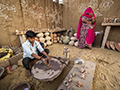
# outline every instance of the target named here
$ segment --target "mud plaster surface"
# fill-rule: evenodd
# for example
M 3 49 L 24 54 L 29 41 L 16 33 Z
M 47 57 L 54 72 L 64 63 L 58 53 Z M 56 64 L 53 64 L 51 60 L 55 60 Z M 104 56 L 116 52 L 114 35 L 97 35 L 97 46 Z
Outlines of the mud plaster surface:
M 65 55 L 63 55 L 63 50 L 64 46 L 69 48 L 70 50 L 70 65 L 69 63 L 70 68 L 66 67 L 63 70 L 59 77 L 58 77 L 52 82 L 51 83 L 47 82 L 41 82 L 33 78 L 32 76 L 28 77 L 25 76 L 26 71 L 25 68 L 21 67 L 19 67 L 16 69 L 15 69 L 13 74 L 11 75 L 7 75 L 4 77 L 0 79 L 0 90 L 8 90 L 16 84 L 20 83 L 21 82 L 28 82 L 30 84 L 31 88 L 31 90 L 56 90 L 58 87 L 62 82 L 71 69 L 73 67 L 75 58 L 78 57 L 82 58 L 82 59 L 96 63 L 96 67 L 95 71 L 92 85 L 92 89 L 90 90 L 120 90 L 120 52 L 115 51 L 106 49 L 96 48 L 92 48 L 92 50 L 86 49 L 88 48 L 83 49 L 79 49 L 79 48 L 62 44 L 55 44 L 53 45 L 48 47 L 48 48 L 50 51 L 50 55 L 55 56 L 60 56 L 65 57 Z

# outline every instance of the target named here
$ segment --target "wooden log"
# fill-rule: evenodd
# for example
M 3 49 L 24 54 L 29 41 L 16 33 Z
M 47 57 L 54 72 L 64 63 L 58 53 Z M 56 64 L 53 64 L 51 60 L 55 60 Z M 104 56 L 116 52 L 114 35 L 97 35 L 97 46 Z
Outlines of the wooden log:
M 19 35 L 19 37 L 21 45 L 22 45 L 24 41 L 22 35 Z
M 104 49 L 106 41 L 110 31 L 111 27 L 112 26 L 107 26 L 105 30 L 105 32 L 102 44 L 101 48 Z

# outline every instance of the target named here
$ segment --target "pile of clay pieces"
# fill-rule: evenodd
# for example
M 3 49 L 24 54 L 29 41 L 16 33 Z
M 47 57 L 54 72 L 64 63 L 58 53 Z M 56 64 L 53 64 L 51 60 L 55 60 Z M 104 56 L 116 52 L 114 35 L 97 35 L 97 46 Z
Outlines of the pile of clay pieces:
M 111 49 L 115 51 L 115 50 L 120 52 L 120 43 L 119 43 L 112 41 L 106 41 L 106 47 L 109 49 Z
M 78 77 L 81 79 L 85 79 L 87 73 L 86 68 L 88 67 L 84 66 L 79 67 L 81 68 L 76 67 L 76 68 L 79 72 L 79 74 L 78 75 L 74 72 L 69 75 L 63 82 L 67 89 L 68 90 L 73 90 L 72 87 L 71 85 L 70 87 L 70 82 L 72 82 L 72 78 L 76 76 L 80 76 Z M 81 82 L 80 81 L 76 81 L 76 86 L 78 87 L 82 87 L 83 86 Z
M 103 23 L 120 23 L 120 19 L 119 18 L 115 18 L 112 17 L 108 18 L 104 18 L 104 19 Z

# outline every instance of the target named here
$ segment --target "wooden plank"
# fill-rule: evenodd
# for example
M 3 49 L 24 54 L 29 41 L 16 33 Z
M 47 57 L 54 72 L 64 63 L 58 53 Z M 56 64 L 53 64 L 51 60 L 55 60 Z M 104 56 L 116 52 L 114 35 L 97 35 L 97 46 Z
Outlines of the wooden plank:
M 22 45 L 22 44 L 24 41 L 21 35 L 19 35 L 19 37 L 21 45 Z
M 95 68 L 96 64 L 92 62 L 88 61 L 85 61 L 85 63 L 80 65 L 74 65 L 70 72 L 69 73 L 63 81 L 61 85 L 59 86 L 57 90 L 91 90 L 92 83 L 94 75 Z M 81 67 L 82 67 L 84 66 L 88 67 L 85 69 L 87 72 L 85 78 L 86 79 L 81 79 L 80 77 L 80 73 L 77 68 L 76 70 L 76 67 L 80 68 Z M 74 72 L 76 74 L 73 78 L 72 76 L 72 82 L 69 83 L 69 86 L 73 88 L 71 89 L 67 89 L 67 88 L 64 84 L 64 80 L 68 80 L 67 79 L 71 74 L 72 73 Z M 81 82 L 83 86 L 81 87 L 77 87 L 76 84 L 77 81 L 80 81 Z
M 120 26 L 120 23 L 103 23 L 100 25 L 105 26 Z
M 107 26 L 105 30 L 104 38 L 103 39 L 101 48 L 104 49 L 106 41 L 108 37 L 111 27 L 112 26 Z
M 23 38 L 23 42 L 27 41 L 26 40 L 26 37 L 23 33 L 22 38 Z

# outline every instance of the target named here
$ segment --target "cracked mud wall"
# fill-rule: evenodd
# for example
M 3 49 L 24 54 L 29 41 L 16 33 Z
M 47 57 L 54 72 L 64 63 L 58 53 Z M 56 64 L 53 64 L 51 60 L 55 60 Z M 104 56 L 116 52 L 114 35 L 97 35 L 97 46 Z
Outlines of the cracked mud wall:
M 101 31 L 101 30 L 105 31 L 105 27 L 101 26 L 101 24 L 103 21 L 104 17 L 109 18 L 109 17 L 120 18 L 120 0 L 63 0 L 64 4 L 63 11 L 63 27 L 68 28 L 74 28 L 75 30 L 76 31 L 77 31 L 78 23 L 80 17 L 83 13 L 86 8 L 90 6 L 94 11 L 96 15 L 97 22 L 95 27 L 95 31 Z M 112 27 L 108 37 L 108 40 L 118 42 L 120 42 L 120 26 L 115 26 L 113 27 Z
M 53 3 L 53 0 L 0 0 L 0 46 L 8 45 L 19 46 L 20 46 L 20 41 L 18 36 L 16 35 L 15 34 L 15 30 L 23 30 L 27 28 L 31 28 L 46 29 L 50 28 L 55 22 L 54 17 L 55 17 L 53 13 L 55 9 L 54 6 L 59 5 L 55 3 Z M 37 8 L 35 11 L 32 6 L 33 4 L 37 6 Z M 51 14 L 51 17 L 50 18 L 46 17 L 46 14 L 49 14 L 49 17 Z M 49 11 L 48 12 L 48 13 L 45 12 Z M 50 21 L 54 20 L 53 21 L 53 22 Z M 57 20 L 56 21 L 58 24 Z M 49 25 L 48 23 L 49 20 Z

